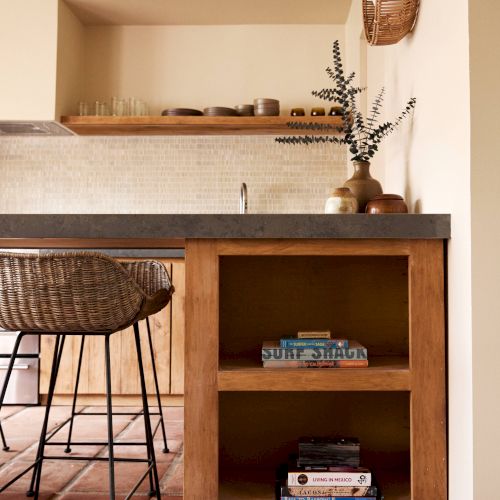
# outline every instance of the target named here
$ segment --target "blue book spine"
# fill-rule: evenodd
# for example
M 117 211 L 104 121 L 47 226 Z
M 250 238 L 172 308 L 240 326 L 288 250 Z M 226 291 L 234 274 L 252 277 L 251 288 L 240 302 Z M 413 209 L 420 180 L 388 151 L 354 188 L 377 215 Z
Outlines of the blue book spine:
M 349 348 L 349 341 L 346 339 L 308 339 L 286 338 L 282 338 L 280 341 L 280 348 L 312 348 L 316 347 L 321 348 Z

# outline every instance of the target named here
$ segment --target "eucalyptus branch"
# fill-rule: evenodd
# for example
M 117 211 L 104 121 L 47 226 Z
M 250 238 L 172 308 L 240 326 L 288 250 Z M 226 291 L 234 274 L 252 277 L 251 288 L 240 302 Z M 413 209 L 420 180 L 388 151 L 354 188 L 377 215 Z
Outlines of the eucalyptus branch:
M 303 144 L 309 145 L 315 143 L 331 143 L 339 145 L 343 145 L 346 144 L 345 139 L 333 136 L 309 136 L 286 136 L 278 137 L 274 140 L 279 143 L 296 145 Z
M 367 161 L 374 156 L 378 149 L 378 144 L 398 127 L 404 119 L 408 117 L 416 105 L 416 99 L 412 97 L 398 117 L 392 122 L 379 123 L 385 92 L 383 87 L 374 100 L 369 116 L 365 120 L 357 104 L 357 95 L 367 89 L 352 85 L 355 78 L 355 73 L 350 73 L 346 78 L 343 66 L 339 41 L 335 40 L 332 49 L 333 68 L 326 68 L 326 72 L 335 84 L 335 88 L 325 88 L 318 91 L 313 91 L 312 95 L 329 102 L 336 101 L 342 108 L 342 127 L 333 125 L 308 122 L 287 122 L 288 127 L 299 130 L 330 131 L 338 132 L 340 136 L 288 136 L 276 138 L 276 142 L 296 145 L 300 144 L 331 143 L 341 145 L 347 145 L 352 156 L 352 160 Z

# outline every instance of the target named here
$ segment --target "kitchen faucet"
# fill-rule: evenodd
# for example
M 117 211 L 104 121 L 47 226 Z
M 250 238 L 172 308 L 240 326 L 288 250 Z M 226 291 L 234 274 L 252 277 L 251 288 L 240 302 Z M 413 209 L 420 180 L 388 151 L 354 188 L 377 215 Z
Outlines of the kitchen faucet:
M 242 183 L 241 185 L 240 194 L 240 214 L 246 214 L 248 210 L 248 198 L 247 187 L 246 183 Z

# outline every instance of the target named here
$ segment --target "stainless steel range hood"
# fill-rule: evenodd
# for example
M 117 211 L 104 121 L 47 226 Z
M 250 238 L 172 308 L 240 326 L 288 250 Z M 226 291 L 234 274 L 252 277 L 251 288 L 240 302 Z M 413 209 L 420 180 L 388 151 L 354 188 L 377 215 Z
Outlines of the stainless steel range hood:
M 50 136 L 66 136 L 75 135 L 74 133 L 59 123 L 54 121 L 0 121 L 0 137 L 6 137 L 29 136 L 35 137 Z

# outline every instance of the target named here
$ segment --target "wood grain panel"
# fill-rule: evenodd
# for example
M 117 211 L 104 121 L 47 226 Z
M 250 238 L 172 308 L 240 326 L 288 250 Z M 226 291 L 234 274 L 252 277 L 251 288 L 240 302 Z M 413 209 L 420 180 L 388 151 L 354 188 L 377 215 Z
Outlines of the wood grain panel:
M 219 391 L 408 391 L 410 387 L 410 375 L 407 358 L 387 357 L 371 357 L 369 368 L 353 369 L 317 369 L 313 370 L 303 369 L 263 369 L 260 363 L 228 362 L 221 365 L 218 377 L 218 385 Z
M 412 500 L 429 498 L 436 500 L 443 500 L 447 499 L 446 422 L 445 372 L 445 303 L 444 290 L 443 241 L 412 241 L 409 265 L 410 271 L 409 287 L 410 301 L 410 345 L 411 395 L 411 431 L 412 453 L 411 476 Z
M 369 356 L 408 356 L 408 258 L 398 256 L 330 256 L 222 256 L 220 262 L 221 285 L 220 290 L 220 360 L 247 359 L 260 362 L 262 342 L 296 334 L 297 330 L 313 330 L 330 329 L 336 337 L 357 340 L 367 348 Z
M 61 119 L 63 124 L 74 132 L 80 135 L 228 135 L 295 135 L 306 134 L 306 131 L 288 128 L 287 124 L 292 119 L 287 116 L 227 117 L 192 116 L 180 116 L 176 117 L 162 116 L 127 117 L 105 116 L 63 116 Z M 342 127 L 342 118 L 338 117 L 326 116 L 322 117 L 293 117 L 293 121 L 308 123 L 313 122 Z M 337 133 L 336 129 L 330 130 L 307 130 L 307 135 L 331 135 Z
M 41 337 L 40 346 L 40 380 L 39 385 L 41 394 L 47 394 L 49 385 L 50 376 L 53 351 L 55 344 L 55 336 L 49 335 L 45 335 Z
M 409 240 L 372 240 L 368 239 L 358 240 L 327 239 L 289 240 L 280 239 L 276 240 L 257 239 L 247 240 L 229 240 L 218 240 L 217 250 L 220 255 L 252 255 L 269 256 L 292 255 L 340 255 L 356 256 L 373 255 L 382 256 L 387 255 L 404 256 L 409 254 Z
M 216 251 L 216 243 L 212 240 L 186 240 L 186 328 L 185 351 L 185 449 L 184 468 L 185 472 L 184 495 L 185 499 L 207 499 L 214 500 L 218 498 L 218 399 L 217 382 L 218 360 L 218 296 L 219 280 L 218 257 Z
M 172 277 L 175 290 L 172 300 L 172 321 L 171 368 L 171 394 L 184 394 L 184 360 L 185 356 L 184 352 L 185 346 L 185 265 L 183 261 L 173 261 L 172 270 Z

